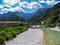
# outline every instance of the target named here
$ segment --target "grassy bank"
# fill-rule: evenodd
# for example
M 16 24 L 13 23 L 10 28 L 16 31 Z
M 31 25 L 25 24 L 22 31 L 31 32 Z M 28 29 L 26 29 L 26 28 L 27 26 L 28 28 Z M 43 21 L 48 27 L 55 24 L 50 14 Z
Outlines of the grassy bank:
M 60 45 L 60 32 L 51 30 L 49 29 L 43 29 L 44 33 L 44 40 L 46 45 Z
M 14 38 L 19 34 L 27 30 L 28 28 L 28 26 L 14 26 L 12 27 L 0 27 L 0 44 L 4 43 L 6 41 L 10 40 Z

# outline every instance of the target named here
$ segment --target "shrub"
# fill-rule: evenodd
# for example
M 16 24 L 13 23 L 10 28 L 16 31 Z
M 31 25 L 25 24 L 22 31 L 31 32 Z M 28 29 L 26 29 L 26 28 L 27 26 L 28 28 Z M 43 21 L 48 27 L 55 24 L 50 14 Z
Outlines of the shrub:
M 4 43 L 6 41 L 10 40 L 14 38 L 19 34 L 27 30 L 29 28 L 26 26 L 16 26 L 14 27 L 7 27 L 9 28 L 5 27 L 1 27 L 0 30 L 0 43 Z
M 60 30 L 60 22 L 57 22 L 56 25 L 57 26 L 58 26 Z
M 7 32 L 5 37 L 6 39 L 7 40 L 13 39 L 13 37 L 9 31 L 8 34 Z
M 22 33 L 16 28 L 12 28 L 12 31 L 13 29 L 16 34 Z
M 0 30 L 0 36 L 5 36 L 6 34 L 6 32 L 2 30 L 1 32 Z
M 0 44 L 2 44 L 6 41 L 5 40 L 4 36 L 0 36 Z

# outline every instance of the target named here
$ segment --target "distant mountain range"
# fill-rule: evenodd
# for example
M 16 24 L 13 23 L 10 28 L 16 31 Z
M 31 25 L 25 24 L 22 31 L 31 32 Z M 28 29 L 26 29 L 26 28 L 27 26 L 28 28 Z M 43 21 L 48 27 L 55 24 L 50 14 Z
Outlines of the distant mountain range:
M 9 12 L 2 14 L 0 14 L 0 19 L 6 18 L 10 18 L 15 16 L 16 18 L 20 18 L 24 20 L 25 21 L 26 21 L 39 14 L 40 15 L 46 10 L 48 9 L 46 8 L 42 8 L 38 9 L 36 12 L 30 13 L 25 13 L 21 11 L 20 13 L 19 11 L 13 12 Z
M 37 24 L 35 23 L 40 23 L 41 21 L 45 21 L 45 23 L 49 21 L 50 25 L 53 21 L 53 20 L 57 20 L 53 22 L 58 22 L 60 23 L 60 3 L 59 3 L 50 8 L 42 8 L 41 10 L 41 8 L 35 12 L 33 13 L 25 13 L 21 11 L 21 12 L 18 11 L 14 12 L 10 12 L 2 14 L 0 14 L 0 21 L 3 20 L 1 21 L 10 20 L 21 20 L 34 23 Z M 50 21 L 48 20 L 49 18 L 50 20 Z M 55 24 L 57 23 L 53 23 Z M 52 19 L 50 19 L 50 18 L 51 18 Z M 55 19 L 56 18 L 58 19 Z M 51 23 L 50 24 L 50 22 L 51 22 Z

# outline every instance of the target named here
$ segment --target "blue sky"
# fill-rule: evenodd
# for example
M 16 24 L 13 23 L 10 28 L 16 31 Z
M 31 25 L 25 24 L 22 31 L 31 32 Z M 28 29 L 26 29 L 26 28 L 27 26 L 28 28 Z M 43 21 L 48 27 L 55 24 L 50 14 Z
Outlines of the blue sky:
M 0 14 L 7 13 L 9 11 L 14 12 L 15 11 L 19 11 L 19 12 L 23 11 L 25 13 L 30 13 L 34 12 L 40 8 L 48 8 L 54 5 L 59 2 L 60 2 L 59 0 L 0 0 Z

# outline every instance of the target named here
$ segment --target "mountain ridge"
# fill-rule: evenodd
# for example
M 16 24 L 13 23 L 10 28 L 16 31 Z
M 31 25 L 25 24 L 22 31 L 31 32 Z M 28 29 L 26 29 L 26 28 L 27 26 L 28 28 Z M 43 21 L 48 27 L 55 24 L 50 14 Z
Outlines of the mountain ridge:
M 40 14 L 41 14 L 47 9 L 43 10 L 45 9 L 40 9 L 35 12 L 33 13 L 25 13 L 21 11 L 20 13 L 19 11 L 11 12 L 9 10 L 9 12 L 2 14 L 0 14 L 0 19 L 3 18 L 7 18 L 15 16 L 18 18 L 20 18 L 26 21 L 32 17 L 33 16 Z
M 44 24 L 48 25 L 53 25 L 51 24 L 56 25 L 59 23 L 60 26 L 60 3 L 57 4 L 47 10 L 41 15 L 36 16 L 31 18 L 29 21 L 29 22 L 37 24 L 35 23 L 42 23 L 40 22 L 44 21 Z M 48 20 L 48 19 L 49 19 L 50 20 Z M 48 24 L 47 23 L 48 21 Z

